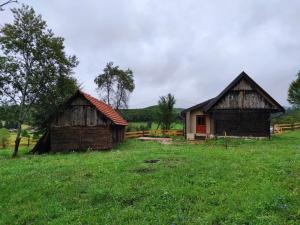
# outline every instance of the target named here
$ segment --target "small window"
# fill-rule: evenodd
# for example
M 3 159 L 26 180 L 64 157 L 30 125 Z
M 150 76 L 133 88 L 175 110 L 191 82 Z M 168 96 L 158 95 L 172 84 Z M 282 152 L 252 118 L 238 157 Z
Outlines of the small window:
M 205 121 L 205 116 L 197 116 L 197 125 L 205 125 L 206 124 Z

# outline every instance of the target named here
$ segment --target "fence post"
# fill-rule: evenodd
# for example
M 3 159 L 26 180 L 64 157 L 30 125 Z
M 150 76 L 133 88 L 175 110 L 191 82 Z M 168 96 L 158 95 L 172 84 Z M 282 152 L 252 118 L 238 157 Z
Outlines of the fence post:
M 293 132 L 294 130 L 294 121 L 291 125 L 291 128 Z
M 227 137 L 226 131 L 224 131 L 224 137 L 225 141 L 224 139 L 225 143 L 225 148 L 227 149 L 228 148 Z

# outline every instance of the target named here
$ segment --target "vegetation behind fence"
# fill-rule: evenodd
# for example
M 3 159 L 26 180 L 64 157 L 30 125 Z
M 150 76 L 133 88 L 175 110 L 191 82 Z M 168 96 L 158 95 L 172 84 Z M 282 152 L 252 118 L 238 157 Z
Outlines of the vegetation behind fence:
M 130 132 L 126 132 L 125 137 L 126 139 L 131 138 L 135 138 L 149 136 L 164 136 L 162 135 L 171 136 L 183 136 L 183 130 L 175 129 L 173 130 L 154 130 L 140 131 Z
M 273 133 L 281 133 L 285 131 L 292 130 L 300 129 L 300 122 L 296 123 L 291 123 L 275 124 L 273 126 Z

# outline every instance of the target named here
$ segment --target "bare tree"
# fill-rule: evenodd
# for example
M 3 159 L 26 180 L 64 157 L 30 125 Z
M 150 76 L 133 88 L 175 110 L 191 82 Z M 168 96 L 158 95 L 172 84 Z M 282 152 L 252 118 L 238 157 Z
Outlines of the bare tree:
M 12 3 L 18 3 L 18 1 L 16 0 L 10 0 L 6 1 L 2 3 L 0 3 L 0 11 L 4 11 L 4 7 L 3 9 L 4 6 L 9 4 Z

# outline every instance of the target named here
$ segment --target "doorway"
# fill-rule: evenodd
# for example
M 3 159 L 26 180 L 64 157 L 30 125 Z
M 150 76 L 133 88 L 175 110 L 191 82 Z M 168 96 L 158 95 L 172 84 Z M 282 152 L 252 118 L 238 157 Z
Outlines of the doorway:
M 205 134 L 206 132 L 206 116 L 202 115 L 198 116 L 196 118 L 196 133 L 198 133 Z

